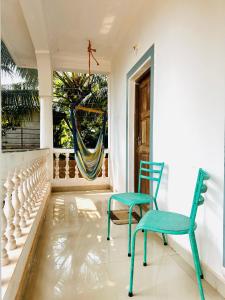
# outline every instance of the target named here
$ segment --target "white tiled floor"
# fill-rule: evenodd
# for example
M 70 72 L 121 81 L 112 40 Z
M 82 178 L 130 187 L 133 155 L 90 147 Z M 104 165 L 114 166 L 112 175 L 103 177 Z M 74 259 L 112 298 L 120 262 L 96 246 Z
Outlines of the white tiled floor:
M 23 300 L 55 300 L 59 299 L 70 300 L 74 299 L 83 300 L 128 300 L 128 289 L 130 260 L 127 256 L 127 225 L 120 226 L 112 225 L 112 241 L 106 241 L 106 233 L 107 227 L 106 214 L 107 200 L 110 194 L 106 192 L 69 192 L 67 193 L 57 193 L 53 194 L 48 208 L 48 212 L 39 242 L 36 255 Z M 148 267 L 142 267 L 143 243 L 143 237 L 141 232 L 137 239 L 134 281 L 134 299 L 163 300 L 199 300 L 199 295 L 195 275 L 192 269 L 168 246 L 163 246 L 160 238 L 153 234 L 149 234 L 148 243 Z M 204 289 L 207 300 L 220 300 L 224 299 L 204 281 Z

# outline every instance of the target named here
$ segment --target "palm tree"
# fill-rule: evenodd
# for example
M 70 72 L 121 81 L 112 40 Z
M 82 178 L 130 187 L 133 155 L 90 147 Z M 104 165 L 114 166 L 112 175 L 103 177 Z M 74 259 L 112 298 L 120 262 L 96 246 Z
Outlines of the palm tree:
M 81 73 L 71 72 L 54 72 L 54 79 L 53 84 L 54 92 L 53 111 L 60 113 L 61 119 L 54 127 L 54 136 L 59 138 L 55 142 L 55 147 L 61 146 L 72 147 L 72 129 L 70 125 L 70 107 L 85 107 L 99 109 L 103 111 L 107 111 L 107 99 L 108 95 L 107 76 L 98 74 L 94 74 L 90 75 Z M 94 148 L 98 138 L 99 132 L 103 124 L 103 120 L 101 115 L 96 114 L 85 111 L 81 111 L 77 110 L 77 115 L 80 131 L 83 139 L 87 147 Z M 64 140 L 61 144 L 60 140 Z
M 20 126 L 24 122 L 30 120 L 32 112 L 39 110 L 38 83 L 38 74 L 36 69 L 32 69 L 22 68 L 17 67 L 4 42 L 1 40 L 1 75 L 7 74 L 12 77 L 16 74 L 16 75 L 20 77 L 22 82 L 18 84 L 4 85 L 1 86 L 2 104 L 2 124 L 3 128 L 10 128 L 16 126 Z

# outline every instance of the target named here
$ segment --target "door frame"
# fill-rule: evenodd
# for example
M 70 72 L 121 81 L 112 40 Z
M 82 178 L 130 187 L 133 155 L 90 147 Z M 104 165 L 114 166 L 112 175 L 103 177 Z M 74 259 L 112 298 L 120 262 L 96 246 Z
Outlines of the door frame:
M 143 75 L 146 70 L 150 68 L 150 104 L 150 137 L 149 154 L 150 152 L 149 160 L 152 161 L 153 159 L 153 114 L 154 92 L 154 45 L 152 45 L 137 62 L 130 70 L 127 74 L 126 81 L 126 192 L 134 192 L 134 167 L 135 169 L 134 160 L 134 142 L 134 134 L 135 126 L 134 128 L 135 114 L 135 81 Z M 152 189 L 150 186 L 150 192 Z

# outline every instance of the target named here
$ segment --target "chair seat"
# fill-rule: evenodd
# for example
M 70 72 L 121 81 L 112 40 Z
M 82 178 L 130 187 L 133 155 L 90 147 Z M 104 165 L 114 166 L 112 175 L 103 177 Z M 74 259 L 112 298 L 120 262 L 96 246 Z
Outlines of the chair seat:
M 148 194 L 138 193 L 131 192 L 127 193 L 122 193 L 116 194 L 112 196 L 112 199 L 114 199 L 126 205 L 130 206 L 136 204 L 148 204 L 153 202 L 153 198 Z
M 163 211 L 157 210 L 150 210 L 152 211 L 148 211 L 140 221 L 136 228 L 136 230 L 146 230 L 168 234 L 172 234 L 177 235 L 186 234 L 189 232 L 190 226 L 190 218 L 184 215 L 172 212 Z M 196 229 L 197 225 L 195 223 L 195 228 L 193 229 Z

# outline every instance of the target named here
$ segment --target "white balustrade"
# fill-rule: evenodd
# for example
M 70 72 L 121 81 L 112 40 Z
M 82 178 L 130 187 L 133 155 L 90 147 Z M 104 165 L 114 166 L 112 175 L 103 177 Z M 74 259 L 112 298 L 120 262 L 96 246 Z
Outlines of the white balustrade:
M 51 190 L 51 185 L 48 174 L 47 161 L 50 157 L 50 151 L 46 149 L 45 150 L 11 153 L 4 153 L 1 157 L 0 183 L 1 207 L 1 257 L 3 288 L 5 294 L 10 284 L 13 291 L 15 281 L 11 283 L 10 279 L 15 271 L 17 275 L 14 277 L 18 279 L 18 286 L 23 274 L 32 246 L 39 224 L 45 209 L 47 198 Z M 16 264 L 19 259 L 23 260 L 26 256 L 26 261 L 20 263 L 20 268 L 16 268 Z M 26 254 L 20 255 L 22 251 Z
M 53 181 L 53 187 L 62 186 L 83 186 L 88 185 L 88 186 L 92 185 L 96 186 L 101 185 L 109 185 L 109 178 L 106 166 L 106 164 L 108 160 L 108 150 L 105 150 L 102 167 L 102 171 L 96 179 L 92 181 L 89 181 L 83 178 L 79 177 L 79 170 L 75 160 L 73 157 L 70 161 L 70 155 L 71 153 L 75 154 L 73 149 L 55 149 L 53 150 L 55 162 L 55 169 L 54 167 L 55 175 Z M 75 163 L 74 168 L 74 175 L 72 178 L 70 171 L 71 167 L 73 161 Z M 65 174 L 64 177 L 59 177 L 59 174 Z M 64 156 L 64 163 L 66 164 L 60 163 L 63 159 Z M 59 159 L 60 156 L 60 161 Z
M 75 178 L 79 178 L 79 172 L 77 164 L 75 162 Z
M 60 153 L 55 153 L 55 178 L 58 179 L 59 179 L 59 157 Z
M 106 177 L 106 173 L 105 170 L 106 172 L 105 164 L 105 160 L 106 162 L 105 155 L 103 159 L 102 170 L 102 177 L 105 178 Z
M 4 209 L 7 221 L 7 236 L 8 240 L 7 247 L 8 245 L 8 250 L 12 250 L 16 248 L 16 242 L 14 234 L 15 228 L 15 226 L 13 222 L 14 221 L 15 211 L 12 204 L 12 194 L 14 185 L 11 178 L 13 177 L 10 175 L 9 175 L 4 185 L 6 189 L 6 193 Z
M 5 214 L 4 209 L 3 209 L 5 201 L 4 202 L 5 196 L 5 189 L 3 183 L 3 181 L 1 181 L 1 218 L 1 265 L 4 266 L 8 264 L 9 263 L 9 259 L 6 247 L 8 240 L 6 236 L 7 220 Z
M 31 167 L 28 167 L 27 170 L 28 177 L 27 179 L 27 183 L 28 191 L 30 199 L 31 212 L 33 212 L 35 207 L 35 202 L 33 192 L 33 188 L 32 184 L 33 186 L 32 179 L 32 171 Z
M 23 170 L 21 169 L 18 175 L 20 179 L 20 184 L 18 188 L 18 194 L 21 206 L 20 211 L 20 218 L 21 216 L 20 224 L 21 228 L 27 227 L 26 226 L 26 222 L 25 217 L 26 211 L 24 206 L 25 202 L 25 197 L 23 188 L 24 184 L 24 180 L 25 178 L 23 172 Z
M 68 151 L 66 154 L 66 160 L 65 158 L 66 163 L 65 168 L 65 179 L 68 179 L 69 177 L 69 157 L 70 153 Z
M 18 195 L 18 188 L 20 184 L 20 178 L 19 178 L 17 169 L 15 169 L 12 180 L 14 184 L 14 190 L 12 195 L 13 197 L 13 202 L 15 210 L 15 237 L 20 237 L 21 235 L 20 221 L 21 219 L 20 214 L 20 210 L 21 204 Z
M 24 177 L 23 188 L 24 193 L 25 197 L 25 201 L 24 205 L 25 209 L 25 218 L 27 222 L 31 217 L 32 209 L 30 202 L 31 201 L 30 198 L 28 187 L 28 173 L 26 169 L 24 169 L 23 172 Z

